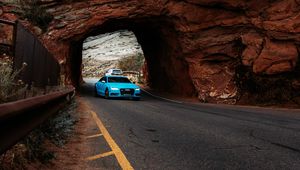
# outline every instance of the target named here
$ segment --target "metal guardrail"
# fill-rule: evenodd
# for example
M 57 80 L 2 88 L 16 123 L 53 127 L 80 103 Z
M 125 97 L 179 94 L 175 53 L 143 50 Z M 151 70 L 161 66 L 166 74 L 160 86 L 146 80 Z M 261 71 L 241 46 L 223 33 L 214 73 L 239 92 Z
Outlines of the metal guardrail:
M 75 88 L 70 89 L 65 91 L 60 92 L 56 92 L 49 94 L 17 101 L 3 104 L 0 104 L 0 154 L 4 153 L 8 149 L 15 144 L 35 128 L 39 125 L 43 123 L 46 119 L 58 112 L 58 110 L 62 108 L 75 94 Z
M 74 88 L 68 90 L 49 94 L 8 103 L 0 104 L 0 155 L 20 140 L 36 127 L 44 122 L 48 118 L 59 110 L 63 106 L 64 106 L 75 92 Z M 0 19 L 0 24 L 5 25 L 13 26 L 13 35 L 11 43 L 5 43 L 1 42 L 0 47 L 8 48 L 13 57 L 14 66 L 14 70 L 18 70 L 23 67 L 23 63 L 27 64 L 26 68 L 20 73 L 19 78 L 21 79 L 30 87 L 34 85 L 38 87 L 55 86 L 59 85 L 60 81 L 60 67 L 57 61 L 38 38 L 28 30 L 18 21 L 14 22 Z

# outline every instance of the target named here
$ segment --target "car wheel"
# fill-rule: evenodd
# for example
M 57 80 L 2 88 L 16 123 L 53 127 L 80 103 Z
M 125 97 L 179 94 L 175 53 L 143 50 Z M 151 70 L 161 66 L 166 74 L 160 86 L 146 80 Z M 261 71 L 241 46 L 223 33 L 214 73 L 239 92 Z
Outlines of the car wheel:
M 109 97 L 109 92 L 107 88 L 105 91 L 105 98 L 108 99 Z
M 135 101 L 139 101 L 140 99 L 140 97 L 134 97 L 133 100 Z
M 94 95 L 95 97 L 99 97 L 98 93 L 97 92 L 97 88 L 95 86 Z

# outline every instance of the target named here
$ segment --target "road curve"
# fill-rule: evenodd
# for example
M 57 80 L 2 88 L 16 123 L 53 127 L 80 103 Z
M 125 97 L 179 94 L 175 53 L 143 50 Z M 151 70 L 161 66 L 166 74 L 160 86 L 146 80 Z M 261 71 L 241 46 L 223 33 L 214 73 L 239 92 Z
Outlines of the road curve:
M 97 98 L 93 96 L 94 85 L 92 81 L 87 81 L 89 82 L 83 85 L 80 94 L 82 99 L 90 104 L 91 108 L 96 112 L 103 122 L 112 137 L 120 147 L 133 167 L 136 169 L 207 169 L 300 169 L 300 110 L 276 109 L 263 109 L 255 107 L 240 107 L 224 105 L 178 103 L 156 99 L 148 95 L 143 95 L 141 101 L 122 100 Z

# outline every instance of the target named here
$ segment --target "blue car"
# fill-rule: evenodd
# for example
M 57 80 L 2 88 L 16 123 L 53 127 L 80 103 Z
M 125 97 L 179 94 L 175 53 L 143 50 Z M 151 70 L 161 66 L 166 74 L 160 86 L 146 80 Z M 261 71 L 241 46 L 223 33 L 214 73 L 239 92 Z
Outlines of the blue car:
M 140 100 L 141 94 L 141 92 L 140 87 L 131 82 L 127 77 L 123 76 L 103 76 L 95 85 L 95 95 L 98 96 L 102 96 L 106 98 L 113 98 L 117 97 L 124 98 L 131 98 L 135 100 Z

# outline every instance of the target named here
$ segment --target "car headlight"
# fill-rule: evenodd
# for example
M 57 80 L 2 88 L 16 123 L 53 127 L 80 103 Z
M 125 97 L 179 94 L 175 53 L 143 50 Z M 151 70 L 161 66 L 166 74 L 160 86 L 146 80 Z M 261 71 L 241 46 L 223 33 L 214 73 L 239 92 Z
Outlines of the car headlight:
M 116 88 L 112 87 L 111 90 L 119 90 L 119 88 Z
M 140 91 L 140 88 L 137 88 L 134 90 L 139 91 Z

